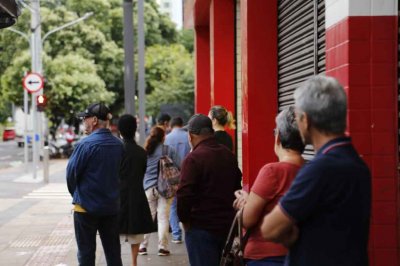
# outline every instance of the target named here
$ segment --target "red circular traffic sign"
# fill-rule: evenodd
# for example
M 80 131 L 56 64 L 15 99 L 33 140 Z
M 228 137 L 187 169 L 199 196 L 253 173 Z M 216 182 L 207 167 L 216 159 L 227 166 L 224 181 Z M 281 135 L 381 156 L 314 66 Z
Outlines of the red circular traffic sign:
M 26 75 L 23 80 L 23 86 L 28 92 L 33 93 L 37 92 L 41 89 L 42 89 L 44 85 L 44 81 L 42 76 L 40 74 L 36 73 L 30 73 Z

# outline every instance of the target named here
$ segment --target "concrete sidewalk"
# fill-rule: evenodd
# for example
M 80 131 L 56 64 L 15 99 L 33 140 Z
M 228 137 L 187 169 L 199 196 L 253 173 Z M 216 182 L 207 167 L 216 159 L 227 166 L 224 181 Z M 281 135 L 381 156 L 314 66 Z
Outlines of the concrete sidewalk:
M 48 184 L 34 180 L 26 175 L 22 166 L 0 170 L 0 265 L 16 266 L 21 265 L 38 265 L 42 266 L 67 265 L 78 265 L 76 257 L 77 248 L 74 236 L 71 198 L 67 190 L 65 179 L 66 160 L 52 160 L 50 166 L 50 180 Z M 164 257 L 157 256 L 157 234 L 152 234 L 148 249 L 149 255 L 139 256 L 138 261 L 139 265 L 189 265 L 184 244 L 170 244 L 171 255 Z M 106 265 L 100 239 L 97 238 L 96 265 Z M 130 245 L 122 244 L 122 259 L 124 265 L 131 265 Z

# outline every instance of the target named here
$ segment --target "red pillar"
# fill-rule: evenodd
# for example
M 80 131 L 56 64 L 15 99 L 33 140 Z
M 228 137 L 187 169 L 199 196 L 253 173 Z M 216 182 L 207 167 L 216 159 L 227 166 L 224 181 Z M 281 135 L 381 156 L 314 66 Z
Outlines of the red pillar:
M 235 88 L 234 84 L 235 78 L 235 53 L 234 46 L 235 34 L 234 36 L 235 28 L 234 24 L 235 18 L 234 0 L 215 0 L 211 2 L 210 11 L 210 34 L 211 80 L 211 105 L 221 105 L 228 109 L 235 117 Z M 234 131 L 229 131 L 233 138 L 234 136 Z
M 209 26 L 196 26 L 195 42 L 196 64 L 195 94 L 195 113 L 199 113 L 208 114 L 209 109 L 211 104 L 211 100 L 210 71 L 210 35 Z
M 235 39 L 234 32 L 235 31 L 234 24 L 234 0 L 215 0 L 211 2 L 210 11 L 210 25 L 211 63 L 211 105 L 223 105 L 230 110 L 234 110 L 235 103 L 234 94 L 234 82 L 235 78 L 234 65 L 235 60 L 234 39 Z
M 398 214 L 400 205 L 398 199 L 398 189 L 399 183 L 397 165 L 398 161 L 397 86 L 397 33 L 398 29 L 397 16 L 382 16 L 371 14 L 371 16 L 350 16 L 327 28 L 326 37 L 326 73 L 337 78 L 344 86 L 348 96 L 348 131 L 352 137 L 357 150 L 369 166 L 372 173 L 372 212 L 369 251 L 371 265 L 383 265 L 392 266 L 399 265 L 399 243 L 400 239 Z M 350 8 L 350 14 L 354 11 Z
M 243 182 L 245 186 L 251 186 L 255 179 L 260 168 L 266 163 L 277 160 L 274 154 L 274 137 L 272 133 L 275 126 L 275 117 L 278 111 L 277 100 L 277 1 L 253 0 L 241 0 L 241 7 L 242 58 L 243 127 L 243 174 L 244 178 Z

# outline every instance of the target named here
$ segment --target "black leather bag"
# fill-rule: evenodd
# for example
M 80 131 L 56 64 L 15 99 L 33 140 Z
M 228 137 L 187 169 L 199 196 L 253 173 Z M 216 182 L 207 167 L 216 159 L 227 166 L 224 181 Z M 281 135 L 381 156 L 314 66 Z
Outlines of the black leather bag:
M 236 215 L 231 226 L 227 240 L 223 250 L 221 259 L 220 266 L 245 266 L 245 262 L 243 256 L 244 252 L 244 248 L 247 242 L 249 236 L 250 230 L 247 230 L 246 234 L 243 237 L 242 214 L 242 210 L 239 210 Z

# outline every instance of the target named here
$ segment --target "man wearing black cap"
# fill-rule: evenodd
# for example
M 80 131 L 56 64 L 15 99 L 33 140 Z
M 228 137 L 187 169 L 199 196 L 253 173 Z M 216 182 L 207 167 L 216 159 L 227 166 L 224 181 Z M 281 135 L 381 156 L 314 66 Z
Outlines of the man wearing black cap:
M 182 164 L 181 173 L 181 182 L 177 193 L 178 211 L 178 217 L 183 224 L 185 229 L 185 240 L 191 266 L 215 265 L 219 265 L 222 250 L 233 219 L 235 215 L 235 211 L 232 206 L 234 199 L 234 191 L 241 188 L 241 172 L 238 167 L 238 163 L 233 153 L 217 142 L 214 137 L 214 131 L 212 127 L 212 121 L 207 116 L 200 114 L 195 114 L 189 121 L 187 126 L 189 142 L 192 147 L 192 152 L 188 154 Z
M 74 221 L 75 233 L 78 249 L 78 260 L 80 265 L 95 265 L 96 239 L 96 233 L 99 232 L 108 265 L 122 265 L 118 227 L 119 197 L 118 175 L 123 151 L 123 145 L 121 141 L 112 135 L 111 131 L 108 129 L 109 121 L 112 117 L 107 106 L 101 103 L 96 103 L 90 105 L 85 111 L 78 114 L 83 120 L 85 131 L 89 136 L 78 143 L 67 165 L 67 182 L 69 191 L 73 198 L 74 210 Z

